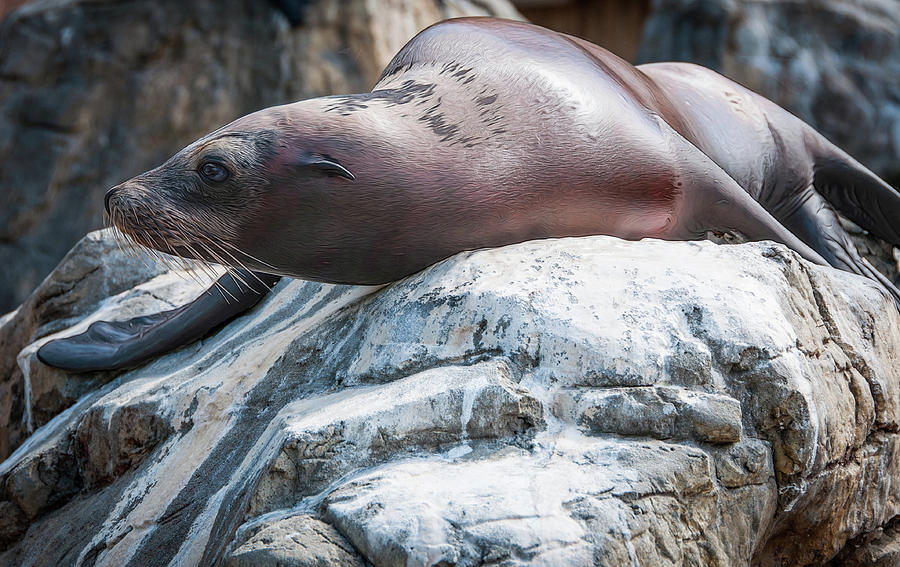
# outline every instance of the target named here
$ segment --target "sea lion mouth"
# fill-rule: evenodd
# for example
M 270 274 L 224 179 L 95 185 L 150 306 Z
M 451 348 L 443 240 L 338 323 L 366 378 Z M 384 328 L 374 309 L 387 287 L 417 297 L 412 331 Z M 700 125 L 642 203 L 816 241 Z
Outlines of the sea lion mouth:
M 166 206 L 151 195 L 139 190 L 139 198 L 134 196 L 136 189 L 117 186 L 107 192 L 104 200 L 107 213 L 107 225 L 114 230 L 114 236 L 124 250 L 134 253 L 145 252 L 152 259 L 171 269 L 194 271 L 199 270 L 215 278 L 218 267 L 252 270 L 246 264 L 249 260 L 260 261 L 235 246 L 229 239 L 217 234 L 216 227 L 209 226 L 209 222 L 197 215 L 189 215 L 178 209 Z

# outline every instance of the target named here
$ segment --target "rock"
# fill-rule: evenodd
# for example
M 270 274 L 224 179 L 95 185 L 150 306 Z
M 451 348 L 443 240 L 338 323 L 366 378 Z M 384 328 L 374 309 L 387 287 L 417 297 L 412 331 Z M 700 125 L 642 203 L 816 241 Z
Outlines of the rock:
M 704 563 L 713 558 L 725 559 L 735 548 L 734 534 L 711 529 L 720 521 L 711 460 L 701 451 L 687 447 L 649 442 L 634 444 L 570 437 L 557 441 L 555 452 L 531 455 L 518 452 L 452 463 L 402 462 L 386 466 L 352 480 L 330 494 L 323 503 L 325 519 L 332 521 L 373 564 L 387 566 L 444 564 L 466 566 L 494 563 L 506 565 L 623 565 L 636 556 L 643 565 L 674 565 Z M 751 547 L 761 533 L 743 533 Z M 677 523 L 662 521 L 669 514 L 683 518 Z M 773 503 L 764 499 L 757 503 L 762 508 Z M 705 531 L 700 541 L 691 541 Z
M 380 462 L 389 457 L 419 449 L 435 451 L 453 444 L 474 440 L 522 436 L 543 425 L 541 404 L 513 381 L 506 361 L 490 361 L 463 367 L 445 367 L 432 369 L 403 378 L 384 386 L 353 389 L 303 400 L 284 408 L 280 413 L 280 428 L 287 431 L 287 437 L 271 468 L 262 476 L 251 497 L 248 514 L 253 516 L 276 509 L 291 506 L 302 498 L 321 492 L 333 482 L 354 471 Z
M 594 433 L 613 433 L 653 437 L 659 439 L 693 439 L 714 443 L 734 443 L 740 441 L 741 429 L 741 413 L 739 401 L 726 396 L 706 394 L 672 387 L 634 387 L 630 388 L 607 388 L 597 391 L 586 390 L 578 392 L 577 398 L 571 402 L 575 405 L 573 419 Z
M 185 286 L 179 281 L 174 290 L 172 284 L 179 278 L 147 259 L 140 261 L 120 248 L 109 232 L 90 234 L 81 240 L 54 270 L 16 311 L 11 313 L 0 328 L 0 348 L 5 354 L 0 360 L 0 459 L 6 458 L 35 428 L 44 424 L 79 398 L 109 378 L 101 374 L 75 379 L 53 368 L 37 365 L 26 376 L 21 365 L 29 365 L 28 359 L 17 361 L 18 356 L 26 346 L 63 329 L 93 313 L 111 313 L 100 304 L 109 297 L 117 295 L 132 307 L 110 306 L 120 317 L 135 310 L 162 310 L 171 308 L 200 291 L 200 286 Z M 83 328 L 93 319 L 88 317 L 79 328 Z
M 225 567 L 364 567 L 364 563 L 352 548 L 335 528 L 309 515 L 294 515 L 266 524 L 229 555 Z
M 388 61 L 416 32 L 443 18 L 467 15 L 520 17 L 506 0 L 471 2 L 467 0 L 308 1 L 303 7 L 303 24 L 292 27 L 274 2 L 250 0 L 155 0 L 123 1 L 64 0 L 49 2 L 31 2 L 7 14 L 0 27 L 0 183 L 0 291 L 0 313 L 20 304 L 77 240 L 102 224 L 103 195 L 107 188 L 159 164 L 193 140 L 242 115 L 269 106 L 317 96 L 369 90 Z
M 824 0 L 815 2 L 734 0 L 653 0 L 645 25 L 638 55 L 639 62 L 678 60 L 695 62 L 714 69 L 781 105 L 820 131 L 831 140 L 896 186 L 900 185 L 900 15 L 895 0 Z
M 900 500 L 900 315 L 888 296 L 868 280 L 829 268 L 809 265 L 780 245 L 757 243 L 723 246 L 707 242 L 622 241 L 608 236 L 531 242 L 459 255 L 381 289 L 284 280 L 255 308 L 206 338 L 132 371 L 95 377 L 51 373 L 35 359 L 36 346 L 58 334 L 73 332 L 99 317 L 132 316 L 187 299 L 198 287 L 175 272 L 144 271 L 128 291 L 110 283 L 65 313 L 67 318 L 23 337 L 23 345 L 1 351 L 5 361 L 18 357 L 23 384 L 39 384 L 45 400 L 82 388 L 72 405 L 43 403 L 41 424 L 0 467 L 0 564 L 86 565 L 305 563 L 343 559 L 375 565 L 438 564 L 566 565 L 819 564 L 857 551 L 890 531 Z M 42 321 L 40 301 L 23 304 L 0 330 L 8 334 L 15 321 Z M 13 399 L 34 416 L 38 398 Z M 72 266 L 89 246 L 82 245 L 66 262 Z M 107 243 L 108 234 L 99 232 L 86 242 Z
M 829 565 L 836 567 L 890 567 L 900 564 L 900 526 L 895 520 L 883 528 L 880 528 L 849 543 Z

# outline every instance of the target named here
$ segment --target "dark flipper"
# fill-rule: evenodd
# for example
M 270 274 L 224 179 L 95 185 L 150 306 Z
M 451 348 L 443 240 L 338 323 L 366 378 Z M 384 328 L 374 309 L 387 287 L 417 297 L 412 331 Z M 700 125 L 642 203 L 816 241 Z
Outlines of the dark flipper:
M 172 310 L 119 322 L 95 322 L 84 333 L 66 338 L 49 341 L 38 350 L 37 357 L 43 363 L 72 372 L 83 372 L 132 368 L 200 338 L 214 327 L 253 307 L 271 286 L 278 282 L 280 276 L 238 269 L 235 277 L 230 273 L 223 276 L 209 289 L 192 302 Z
M 683 184 L 684 203 L 675 225 L 668 238 L 679 239 L 699 239 L 709 231 L 736 232 L 751 240 L 770 240 L 784 244 L 812 263 L 823 265 L 829 264 L 820 254 L 787 228 L 758 202 L 751 197 L 732 177 L 705 154 L 666 124 L 661 122 L 661 128 L 671 133 L 670 148 L 678 153 L 678 163 L 691 164 L 692 168 L 684 168 L 679 171 L 680 180 Z
M 839 211 L 858 225 L 880 238 L 896 246 L 900 246 L 900 193 L 863 166 L 836 148 L 827 148 L 833 152 L 831 157 L 817 159 L 814 180 L 815 189 Z
M 779 218 L 783 225 L 814 249 L 834 267 L 864 276 L 876 281 L 890 293 L 900 309 L 900 292 L 891 281 L 860 256 L 850 237 L 842 227 L 835 211 L 826 200 L 811 187 L 807 187 L 802 204 L 793 211 Z

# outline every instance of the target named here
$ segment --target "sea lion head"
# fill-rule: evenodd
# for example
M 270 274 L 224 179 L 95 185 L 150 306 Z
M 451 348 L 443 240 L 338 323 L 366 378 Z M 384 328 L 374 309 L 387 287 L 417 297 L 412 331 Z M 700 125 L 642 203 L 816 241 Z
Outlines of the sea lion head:
M 158 167 L 114 187 L 106 193 L 105 204 L 111 223 L 126 236 L 138 244 L 164 253 L 218 264 L 310 279 L 335 279 L 327 272 L 328 252 L 315 228 L 332 199 L 345 185 L 354 183 L 355 175 L 332 154 L 353 152 L 346 140 L 347 128 L 329 128 L 321 123 L 320 116 L 295 103 L 250 114 L 190 144 Z

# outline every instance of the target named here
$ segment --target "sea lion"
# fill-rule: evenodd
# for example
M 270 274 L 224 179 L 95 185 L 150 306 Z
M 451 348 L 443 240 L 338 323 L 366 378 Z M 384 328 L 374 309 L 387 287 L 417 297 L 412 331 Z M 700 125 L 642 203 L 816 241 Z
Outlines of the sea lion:
M 785 244 L 813 263 L 832 265 L 874 279 L 900 301 L 900 292 L 861 258 L 837 221 L 832 205 L 879 237 L 899 245 L 900 194 L 800 120 L 769 101 L 710 70 L 683 62 L 635 66 L 584 40 L 525 23 L 484 18 L 462 18 L 439 23 L 418 34 L 392 60 L 371 92 L 312 99 L 249 114 L 193 143 L 159 167 L 109 190 L 105 205 L 115 226 L 140 244 L 181 256 L 236 266 L 244 281 L 258 275 L 269 286 L 280 275 L 336 283 L 376 284 L 394 281 L 458 252 L 540 238 L 604 234 L 627 238 L 700 239 L 710 231 L 737 232 L 750 239 L 770 239 Z M 221 282 L 238 301 L 211 294 L 173 312 L 130 322 L 98 325 L 79 337 L 48 342 L 37 354 L 43 362 L 75 371 L 130 367 L 196 337 L 255 302 L 260 296 L 228 275 Z

